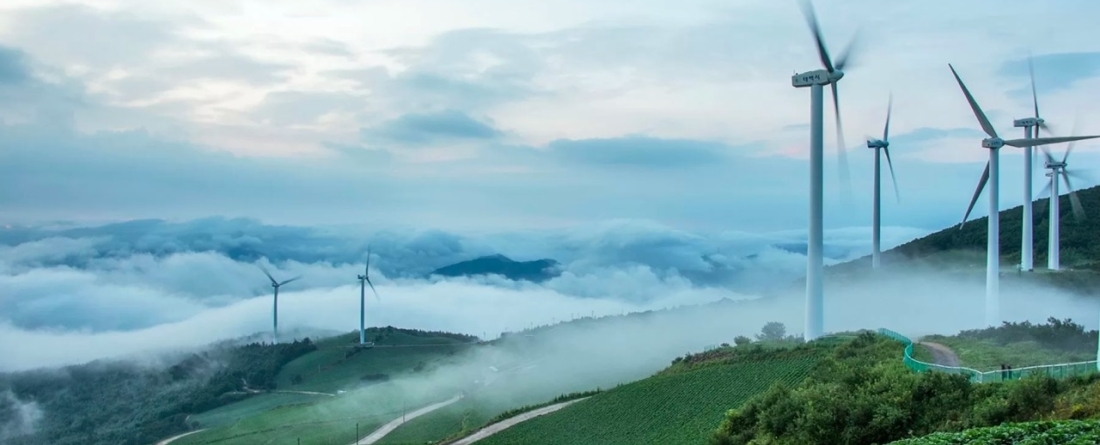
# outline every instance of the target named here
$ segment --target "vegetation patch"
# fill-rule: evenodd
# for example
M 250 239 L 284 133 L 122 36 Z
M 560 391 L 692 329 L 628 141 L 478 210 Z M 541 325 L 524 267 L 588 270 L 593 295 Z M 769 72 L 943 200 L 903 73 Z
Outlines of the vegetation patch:
M 978 428 L 955 433 L 936 433 L 923 437 L 892 442 L 888 445 L 999 445 L 1003 444 L 1030 445 L 1062 444 L 1069 445 L 1090 445 L 1100 443 L 1100 421 L 1047 421 L 1009 424 L 992 427 Z
M 785 348 L 747 347 L 733 347 L 717 356 L 712 352 L 681 358 L 668 369 L 649 378 L 616 387 L 555 412 L 523 422 L 481 441 L 485 445 L 522 443 L 527 444 L 562 444 L 595 443 L 612 445 L 645 443 L 678 444 L 697 444 L 703 442 L 729 406 L 736 406 L 776 384 L 794 385 L 809 375 L 810 371 L 831 349 L 830 344 L 813 343 Z
M 999 327 L 963 331 L 953 336 L 929 335 L 921 340 L 935 342 L 949 347 L 957 354 L 963 366 L 985 371 L 1000 369 L 1000 364 L 1006 364 L 1014 368 L 1061 363 L 1073 363 L 1095 360 L 1097 348 L 1097 331 L 1086 331 L 1082 325 L 1075 323 L 1070 319 L 1060 320 L 1052 317 L 1044 324 L 1033 324 L 1027 321 L 1020 323 L 1005 322 Z M 930 357 L 922 348 L 917 348 L 917 360 L 929 361 Z
M 839 347 L 814 368 L 810 377 L 795 385 L 778 384 L 740 406 L 734 404 L 710 439 L 713 445 L 783 444 L 878 444 L 940 432 L 955 432 L 1005 423 L 1078 418 L 1094 418 L 1100 415 L 1100 403 L 1088 399 L 1099 391 L 1100 373 L 1059 380 L 1037 374 L 1015 381 L 1000 383 L 971 384 L 965 375 L 936 372 L 913 373 L 899 359 L 904 346 L 896 341 L 867 332 Z M 1059 331 L 1072 337 L 1074 329 Z

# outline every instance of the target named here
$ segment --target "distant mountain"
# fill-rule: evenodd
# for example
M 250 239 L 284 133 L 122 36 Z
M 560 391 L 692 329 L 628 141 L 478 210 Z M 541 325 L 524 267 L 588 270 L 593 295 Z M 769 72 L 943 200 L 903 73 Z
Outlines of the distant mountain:
M 498 255 L 485 256 L 439 268 L 431 272 L 428 276 L 435 275 L 451 277 L 487 275 L 501 275 L 512 280 L 525 280 L 540 283 L 560 275 L 559 263 L 551 259 L 544 259 L 521 262 L 515 261 L 503 255 Z

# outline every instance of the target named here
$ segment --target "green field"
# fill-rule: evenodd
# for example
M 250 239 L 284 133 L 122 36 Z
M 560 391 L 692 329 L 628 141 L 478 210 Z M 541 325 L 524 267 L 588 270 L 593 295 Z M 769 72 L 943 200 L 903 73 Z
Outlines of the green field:
M 1067 351 L 1052 349 L 1034 341 L 1029 341 L 1000 344 L 994 340 L 982 339 L 967 339 L 934 336 L 924 339 L 942 344 L 952 349 L 959 358 L 960 365 L 982 371 L 999 370 L 1001 363 L 1009 364 L 1015 368 L 1052 364 L 1082 362 L 1096 359 L 1095 350 L 1090 353 L 1085 351 Z M 933 357 L 923 347 L 914 348 L 914 358 L 930 363 Z
M 792 351 L 767 351 L 756 359 L 726 361 L 721 359 L 689 366 L 675 366 L 652 377 L 614 388 L 556 412 L 521 423 L 480 442 L 486 445 L 501 444 L 569 444 L 588 443 L 613 444 L 702 444 L 722 419 L 726 411 L 739 405 L 752 396 L 761 393 L 777 382 L 793 385 L 802 380 L 827 352 L 826 348 L 807 347 Z
M 179 439 L 179 445 L 216 443 L 225 445 L 280 442 L 299 439 L 309 444 L 350 443 L 355 439 L 356 423 L 362 436 L 407 411 L 449 398 L 460 390 L 459 382 L 467 377 L 461 372 L 449 379 L 441 379 L 412 391 L 402 384 L 407 378 L 429 373 L 436 368 L 457 362 L 464 351 L 477 346 L 468 339 L 458 335 L 386 328 L 371 328 L 367 336 L 377 343 L 373 348 L 357 348 L 358 332 L 320 340 L 315 343 L 318 349 L 288 363 L 277 375 L 277 391 L 310 391 L 326 393 L 334 396 L 276 392 L 261 393 L 244 400 L 191 416 L 189 420 L 209 430 Z

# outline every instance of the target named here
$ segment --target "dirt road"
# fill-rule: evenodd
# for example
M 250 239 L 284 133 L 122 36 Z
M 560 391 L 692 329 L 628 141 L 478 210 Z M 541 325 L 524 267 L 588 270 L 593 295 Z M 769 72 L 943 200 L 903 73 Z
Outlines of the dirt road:
M 456 402 L 462 398 L 462 395 L 458 395 L 445 401 L 433 404 L 408 413 L 389 422 L 363 438 L 351 445 L 370 445 L 380 440 L 399 426 L 420 416 L 428 413 Z
M 201 429 L 189 432 L 168 438 L 156 443 L 156 445 L 166 445 L 179 439 L 186 436 L 204 431 L 206 429 Z
M 960 367 L 960 362 L 955 352 L 946 346 L 938 343 L 921 341 L 919 344 L 929 351 L 933 356 L 934 363 L 945 366 L 956 367 Z
M 529 419 L 556 411 L 587 398 L 585 397 L 548 406 L 515 416 L 485 427 L 471 435 L 450 444 L 451 445 L 469 445 L 477 441 Z

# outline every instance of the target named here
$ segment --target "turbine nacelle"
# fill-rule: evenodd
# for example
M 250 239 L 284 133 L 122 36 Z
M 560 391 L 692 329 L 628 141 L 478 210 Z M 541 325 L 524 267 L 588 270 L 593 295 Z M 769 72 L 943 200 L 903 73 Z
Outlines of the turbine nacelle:
M 1031 127 L 1040 126 L 1045 123 L 1045 119 L 1034 117 L 1025 118 L 1019 119 L 1014 120 L 1014 127 L 1022 128 L 1026 128 Z
M 797 88 L 808 87 L 815 85 L 825 86 L 837 82 L 844 76 L 844 72 L 839 69 L 835 69 L 831 73 L 825 69 L 816 70 L 792 75 L 792 85 Z
M 981 141 L 982 148 L 987 148 L 993 150 L 1001 148 L 1005 145 L 1005 141 L 1001 138 L 998 137 L 986 138 Z
M 365 275 L 357 275 L 357 279 L 361 281 L 363 281 L 367 279 L 367 276 Z
M 1045 166 L 1047 169 L 1056 170 L 1064 169 L 1068 166 L 1066 162 L 1047 162 L 1046 161 Z
M 889 145 L 890 142 L 876 139 L 868 139 L 867 142 L 867 147 L 872 149 L 876 149 L 887 148 Z

